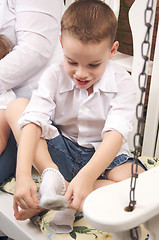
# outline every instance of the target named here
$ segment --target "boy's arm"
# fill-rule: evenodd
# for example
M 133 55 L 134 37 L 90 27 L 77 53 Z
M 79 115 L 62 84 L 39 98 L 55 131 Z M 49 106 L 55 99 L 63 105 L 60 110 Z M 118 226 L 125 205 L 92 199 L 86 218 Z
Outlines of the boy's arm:
M 30 123 L 23 127 L 22 131 L 21 132 L 21 136 L 19 142 L 17 159 L 16 180 L 16 185 L 14 195 L 14 207 L 15 217 L 18 213 L 18 206 L 19 206 L 24 209 L 33 208 L 37 208 L 37 199 L 38 201 L 37 193 L 37 189 L 32 177 L 31 173 L 33 161 L 37 148 L 41 134 L 41 128 L 38 126 L 32 123 Z
M 107 132 L 104 135 L 103 141 L 101 143 L 91 159 L 90 160 L 80 171 L 76 176 L 70 183 L 68 187 L 67 191 L 65 195 L 69 200 L 73 199 L 69 207 L 77 209 L 81 211 L 84 199 L 86 198 L 88 194 L 94 190 L 94 185 L 97 179 L 102 173 L 110 164 L 113 160 L 120 149 L 122 145 L 123 138 L 121 134 L 117 131 L 114 130 Z

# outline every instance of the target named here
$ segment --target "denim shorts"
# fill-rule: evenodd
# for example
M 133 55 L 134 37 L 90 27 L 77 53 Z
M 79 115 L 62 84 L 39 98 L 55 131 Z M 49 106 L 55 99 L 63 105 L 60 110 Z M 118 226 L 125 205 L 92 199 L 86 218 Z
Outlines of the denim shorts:
M 58 167 L 61 173 L 68 182 L 70 182 L 77 174 L 88 162 L 91 158 L 95 152 L 95 148 L 88 148 L 77 145 L 79 144 L 74 143 L 69 139 L 60 134 L 60 135 L 52 139 L 48 140 L 46 140 L 47 142 L 49 152 L 51 157 L 53 161 Z M 106 170 L 110 170 L 124 163 L 133 161 L 133 158 L 132 158 L 125 154 L 120 154 L 122 155 L 117 156 L 113 161 L 108 167 Z M 100 175 L 98 179 L 106 179 L 105 172 L 104 173 Z M 143 170 L 146 170 L 145 166 L 139 160 L 139 165 L 145 169 Z

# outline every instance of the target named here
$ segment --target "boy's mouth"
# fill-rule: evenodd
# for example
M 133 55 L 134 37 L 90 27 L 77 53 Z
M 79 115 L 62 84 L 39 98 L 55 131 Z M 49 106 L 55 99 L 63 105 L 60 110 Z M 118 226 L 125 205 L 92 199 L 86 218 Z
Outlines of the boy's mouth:
M 76 78 L 75 80 L 77 81 L 79 85 L 85 85 L 90 81 L 88 80 L 84 80 L 86 81 L 82 80 Z

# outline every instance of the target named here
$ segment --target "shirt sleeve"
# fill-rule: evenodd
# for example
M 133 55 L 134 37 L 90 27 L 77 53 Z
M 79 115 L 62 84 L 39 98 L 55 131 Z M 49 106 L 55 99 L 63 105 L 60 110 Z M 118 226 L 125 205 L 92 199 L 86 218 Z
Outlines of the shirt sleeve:
M 36 1 L 30 0 L 13 0 L 14 4 L 14 9 L 11 10 L 15 11 L 16 23 L 15 28 L 17 39 L 17 43 L 11 52 L 4 57 L 0 62 L 0 93 L 19 85 L 28 79 L 35 74 L 48 62 L 51 57 L 59 36 L 59 32 L 61 16 L 62 14 L 63 4 L 62 0 L 40 0 Z
M 52 65 L 44 72 L 38 84 L 38 89 L 33 92 L 31 99 L 29 103 L 18 122 L 20 129 L 24 126 L 29 123 L 33 123 L 41 127 L 42 131 L 41 137 L 45 138 L 46 139 L 50 139 L 55 137 L 59 135 L 59 133 L 56 127 L 52 125 L 52 120 L 54 117 L 56 104 L 54 100 L 55 100 L 55 97 L 58 86 L 58 80 L 60 76 L 58 75 L 57 77 L 57 73 L 54 69 L 53 65 Z
M 123 141 L 127 141 L 127 138 L 130 132 L 132 131 L 135 118 L 136 102 L 136 88 L 134 83 L 132 79 L 129 75 L 128 73 L 127 73 L 122 76 L 121 75 L 117 83 L 118 89 L 118 90 L 115 96 L 112 100 L 110 104 L 110 110 L 108 114 L 107 120 L 106 120 L 104 128 L 102 132 L 102 136 L 106 131 L 115 130 L 121 133 L 123 137 Z

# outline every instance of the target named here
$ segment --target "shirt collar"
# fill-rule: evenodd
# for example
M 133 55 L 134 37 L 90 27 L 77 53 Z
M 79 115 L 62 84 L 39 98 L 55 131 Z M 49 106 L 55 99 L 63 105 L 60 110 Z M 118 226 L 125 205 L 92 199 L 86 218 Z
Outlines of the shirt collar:
M 103 75 L 99 81 L 94 85 L 94 91 L 97 92 L 98 90 L 98 89 L 104 92 L 118 92 L 118 89 L 116 81 L 116 73 L 113 65 L 111 61 L 108 61 L 106 69 Z
M 113 67 L 111 61 L 109 61 L 107 65 L 106 69 L 103 75 L 100 80 L 96 83 L 94 85 L 94 92 L 98 92 L 96 91 L 100 90 L 104 92 L 118 92 L 118 90 L 116 82 L 114 66 Z M 60 89 L 60 93 L 67 92 L 72 90 L 77 87 L 76 86 L 75 84 L 69 76 L 65 73 L 64 69 L 61 70 L 63 70 L 63 74 L 62 79 L 63 77 L 61 84 L 62 82 Z
M 60 64 L 61 79 L 60 84 L 61 84 L 60 89 L 60 93 L 62 93 L 67 92 L 72 90 L 76 87 L 74 83 L 71 78 L 67 75 L 64 69 L 64 65 L 62 64 Z

